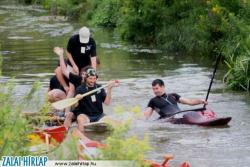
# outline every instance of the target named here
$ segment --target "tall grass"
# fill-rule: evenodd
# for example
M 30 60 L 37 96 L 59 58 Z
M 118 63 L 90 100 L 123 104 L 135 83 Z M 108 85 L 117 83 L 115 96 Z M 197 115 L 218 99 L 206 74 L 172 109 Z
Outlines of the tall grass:
M 18 155 L 20 156 L 25 155 L 29 155 L 30 153 L 28 149 L 26 149 L 29 145 L 29 141 L 27 137 L 28 134 L 32 132 L 33 129 L 31 128 L 30 127 L 27 120 L 21 116 L 21 109 L 23 104 L 26 103 L 25 104 L 29 103 L 29 98 L 24 99 L 19 103 L 17 103 L 14 91 L 13 92 L 15 85 L 11 80 L 7 85 L 3 83 L 0 84 L 0 106 L 1 104 L 0 111 L 0 115 L 1 119 L 0 124 L 0 156 L 9 155 Z M 31 91 L 30 94 L 31 96 Z
M 145 157 L 144 157 L 146 152 L 150 150 L 151 150 L 151 148 L 148 143 L 149 143 L 149 139 L 146 135 L 143 140 L 137 139 L 139 138 L 135 135 L 129 136 L 127 135 L 129 128 L 129 123 L 116 127 L 111 136 L 106 139 L 105 143 L 107 146 L 102 149 L 101 150 L 101 154 L 99 158 L 99 159 L 104 160 L 127 160 L 132 161 L 134 162 L 134 166 L 142 166 L 142 164 L 144 164 Z

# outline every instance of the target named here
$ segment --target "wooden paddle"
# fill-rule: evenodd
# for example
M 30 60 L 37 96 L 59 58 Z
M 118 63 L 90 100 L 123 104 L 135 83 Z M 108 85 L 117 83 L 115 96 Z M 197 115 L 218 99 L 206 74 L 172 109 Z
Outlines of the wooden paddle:
M 108 84 L 105 85 L 98 88 L 88 92 L 84 94 L 77 95 L 77 97 L 64 99 L 56 102 L 52 103 L 52 106 L 56 109 L 61 110 L 65 108 L 69 107 L 75 104 L 84 97 L 85 97 L 98 91 L 110 85 Z

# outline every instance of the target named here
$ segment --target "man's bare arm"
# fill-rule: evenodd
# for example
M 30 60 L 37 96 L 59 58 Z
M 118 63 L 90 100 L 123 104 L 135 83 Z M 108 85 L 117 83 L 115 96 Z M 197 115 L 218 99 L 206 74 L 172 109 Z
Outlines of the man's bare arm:
M 147 107 L 145 111 L 144 112 L 144 117 L 146 120 L 150 118 L 149 117 L 153 114 L 153 109 L 151 107 Z
M 95 69 L 96 69 L 97 61 L 97 57 L 95 56 L 93 57 L 91 57 L 91 66 Z
M 208 102 L 202 99 L 190 99 L 181 97 L 179 100 L 180 103 L 184 104 L 193 105 L 191 106 L 201 104 L 206 104 L 207 106 Z

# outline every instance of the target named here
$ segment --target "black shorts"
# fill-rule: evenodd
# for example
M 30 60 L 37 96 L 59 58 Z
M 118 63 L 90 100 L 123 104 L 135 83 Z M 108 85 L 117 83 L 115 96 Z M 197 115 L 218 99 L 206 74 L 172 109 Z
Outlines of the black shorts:
M 97 122 L 98 121 L 106 115 L 103 113 L 99 115 L 90 116 L 86 114 L 85 114 L 82 112 L 78 110 L 73 110 L 70 112 L 74 112 L 73 113 L 76 117 L 77 118 L 80 114 L 84 114 L 85 115 L 89 118 L 90 122 Z
M 101 115 L 93 116 L 89 116 L 87 115 L 91 123 L 92 122 L 97 122 L 98 121 L 106 115 L 102 113 Z

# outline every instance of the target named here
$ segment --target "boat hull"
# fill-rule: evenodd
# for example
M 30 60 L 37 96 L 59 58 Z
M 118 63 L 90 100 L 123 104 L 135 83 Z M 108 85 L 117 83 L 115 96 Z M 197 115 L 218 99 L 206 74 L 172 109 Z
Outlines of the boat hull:
M 169 120 L 168 122 L 170 122 L 174 124 L 189 124 L 193 125 L 208 126 L 222 126 L 226 125 L 230 122 L 232 118 L 230 117 L 217 117 L 215 113 L 213 111 L 209 110 L 204 110 L 206 111 L 200 111 L 196 112 L 192 111 L 185 114 L 184 114 L 182 118 L 174 118 Z

